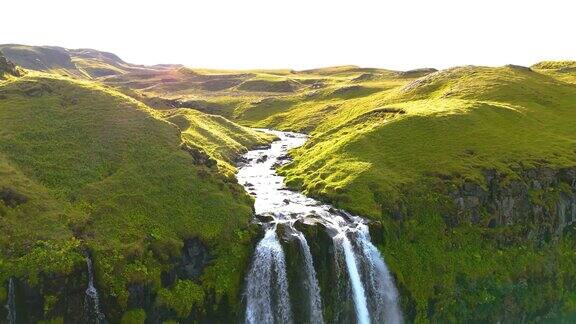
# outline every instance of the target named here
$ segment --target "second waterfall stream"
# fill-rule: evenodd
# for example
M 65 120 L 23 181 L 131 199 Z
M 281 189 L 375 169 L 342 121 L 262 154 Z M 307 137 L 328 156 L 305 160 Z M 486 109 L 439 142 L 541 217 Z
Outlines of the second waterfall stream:
M 238 180 L 255 198 L 256 221 L 262 225 L 265 231 L 264 236 L 256 247 L 246 279 L 245 300 L 246 308 L 245 323 L 289 323 L 293 322 L 322 323 L 327 322 L 350 323 L 402 323 L 402 316 L 398 301 L 398 293 L 392 278 L 380 253 L 371 242 L 367 224 L 365 220 L 286 188 L 282 177 L 276 173 L 275 168 L 287 162 L 287 154 L 290 149 L 303 145 L 307 139 L 306 135 L 295 133 L 264 130 L 277 136 L 279 140 L 272 143 L 270 147 L 253 150 L 244 155 L 239 167 Z M 311 227 L 320 230 L 330 244 L 328 248 L 311 248 L 315 244 L 307 240 L 305 229 Z M 291 250 L 297 249 L 297 253 L 288 254 L 285 245 Z M 288 269 L 294 265 L 299 265 L 298 269 Z

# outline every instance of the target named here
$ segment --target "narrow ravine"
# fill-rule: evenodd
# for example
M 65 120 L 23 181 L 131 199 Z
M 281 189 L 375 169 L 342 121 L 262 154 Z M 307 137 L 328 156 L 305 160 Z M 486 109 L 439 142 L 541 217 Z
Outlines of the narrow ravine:
M 291 322 L 295 314 L 306 313 L 305 322 L 322 323 L 326 321 L 345 321 L 346 315 L 334 315 L 329 319 L 325 317 L 327 301 L 322 300 L 314 258 L 305 235 L 297 229 L 296 223 L 323 227 L 332 240 L 333 268 L 338 274 L 339 282 L 328 283 L 334 287 L 343 287 L 332 302 L 331 313 L 336 314 L 340 311 L 340 304 L 352 303 L 354 311 L 351 319 L 358 323 L 402 323 L 402 316 L 398 302 L 398 293 L 391 276 L 381 255 L 371 242 L 366 221 L 360 217 L 352 215 L 299 193 L 287 189 L 281 176 L 276 173 L 275 168 L 288 162 L 288 150 L 304 145 L 308 136 L 296 133 L 264 130 L 277 136 L 279 140 L 272 143 L 270 147 L 255 149 L 244 155 L 237 176 L 239 181 L 255 199 L 255 220 L 265 228 L 265 235 L 257 245 L 250 269 L 247 274 L 245 294 L 247 323 L 282 323 Z M 306 309 L 296 309 L 290 304 L 289 285 L 301 283 L 287 281 L 286 257 L 281 240 L 292 238 L 298 240 L 303 260 L 303 275 L 297 280 L 304 282 Z

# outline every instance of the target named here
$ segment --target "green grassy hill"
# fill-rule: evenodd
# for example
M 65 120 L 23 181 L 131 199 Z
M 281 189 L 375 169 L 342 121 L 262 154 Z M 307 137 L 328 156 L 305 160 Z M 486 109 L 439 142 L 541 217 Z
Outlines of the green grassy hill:
M 0 51 L 11 61 L 24 68 L 39 71 L 48 72 L 81 79 L 100 79 L 112 76 L 130 73 L 149 73 L 182 67 L 178 65 L 164 65 L 146 66 L 131 64 L 124 61 L 114 54 L 90 49 L 69 49 L 53 46 L 31 46 L 15 44 L 0 44 Z
M 31 284 L 45 286 L 50 275 L 70 273 L 79 268 L 84 271 L 83 249 L 89 249 L 94 256 L 98 283 L 111 313 L 121 312 L 128 306 L 129 286 L 135 283 L 147 286 L 160 293 L 156 303 L 183 314 L 188 314 L 193 306 L 203 309 L 205 294 L 213 294 L 218 302 L 224 297 L 232 308 L 236 307 L 243 273 L 250 256 L 252 232 L 247 228 L 252 212 L 252 200 L 233 179 L 209 160 L 214 160 L 228 172 L 232 171 L 231 160 L 249 147 L 266 143 L 269 137 L 238 126 L 222 118 L 183 110 L 162 114 L 127 96 L 92 82 L 74 80 L 49 74 L 28 71 L 24 77 L 0 80 L 0 228 L 3 234 L 0 240 L 0 281 L 4 282 L 12 275 Z M 198 237 L 208 248 L 211 260 L 198 281 L 181 280 L 167 286 L 162 283 L 161 274 L 170 271 L 176 266 L 184 241 Z M 66 296 L 55 295 L 50 304 L 45 304 L 47 317 L 51 311 L 50 307 Z M 6 290 L 1 290 L 0 301 L 6 297 Z
M 184 142 L 191 146 L 204 150 L 209 156 L 219 163 L 223 173 L 227 174 L 234 179 L 235 168 L 234 163 L 235 158 L 247 152 L 248 148 L 252 147 L 256 144 L 264 145 L 273 140 L 273 136 L 264 133 L 258 132 L 246 127 L 234 123 L 220 116 L 207 114 L 191 109 L 180 108 L 180 109 L 165 110 L 161 113 L 166 120 L 176 125 L 180 128 Z
M 576 83 L 576 61 L 545 61 L 535 64 L 531 68 L 541 73 L 549 75 L 569 83 Z
M 380 245 L 400 287 L 407 318 L 419 321 L 496 321 L 507 318 L 513 321 L 524 316 L 533 320 L 551 318 L 574 311 L 574 273 L 568 266 L 575 263 L 573 225 L 563 228 L 558 219 L 562 215 L 560 197 L 574 197 L 573 183 L 556 178 L 542 189 L 544 170 L 573 170 L 576 166 L 576 87 L 564 77 L 538 69 L 510 65 L 497 68 L 466 66 L 436 72 L 428 69 L 405 72 L 340 67 L 290 73 L 289 78 L 302 85 L 290 93 L 276 94 L 230 92 L 212 96 L 194 95 L 203 100 L 202 105 L 246 125 L 308 132 L 312 136 L 308 144 L 292 152 L 295 161 L 281 170 L 290 185 L 348 210 L 382 223 L 383 239 Z M 471 186 L 490 195 L 511 195 L 496 201 L 485 198 L 476 217 L 465 217 L 458 212 L 454 197 Z M 504 220 L 501 215 L 506 199 L 517 200 L 515 209 L 523 208 L 518 201 L 527 199 L 530 211 L 523 211 L 525 219 Z M 487 174 L 494 174 L 497 180 L 488 183 Z M 519 187 L 528 188 L 526 193 L 518 194 Z M 465 196 L 464 201 L 479 199 L 474 196 Z M 270 78 L 261 74 L 252 78 Z
M 4 204 L 0 212 L 0 225 L 12 236 L 0 241 L 7 251 L 0 261 L 6 270 L 0 274 L 0 280 L 11 274 L 34 277 L 25 271 L 45 263 L 65 272 L 81 261 L 77 252 L 83 245 L 95 250 L 100 283 L 122 303 L 127 301 L 126 282 L 148 282 L 159 292 L 157 302 L 185 314 L 214 288 L 219 296 L 227 295 L 236 307 L 241 273 L 248 259 L 251 232 L 246 229 L 251 203 L 232 178 L 234 157 L 250 146 L 264 143 L 271 139 L 235 124 L 309 132 L 310 142 L 292 152 L 295 161 L 281 169 L 290 186 L 373 220 L 373 239 L 383 253 L 399 287 L 406 319 L 418 322 L 532 322 L 553 321 L 576 312 L 576 231 L 576 88 L 574 62 L 541 62 L 529 68 L 519 66 L 489 67 L 465 66 L 443 70 L 421 69 L 404 72 L 346 66 L 301 71 L 283 70 L 221 71 L 184 68 L 180 66 L 135 67 L 100 52 L 66 50 L 78 73 L 48 65 L 36 68 L 83 79 L 91 77 L 111 87 L 29 72 L 24 78 L 7 77 L 0 87 L 0 159 Z M 204 240 L 217 255 L 199 282 L 186 280 L 163 287 L 160 277 L 184 239 L 196 236 Z M 149 103 L 155 111 L 132 98 Z M 36 224 L 33 231 L 24 224 Z
M 340 107 L 313 122 L 317 106 L 306 109 L 290 109 L 291 118 L 303 121 L 302 128 L 313 128 L 313 138 L 306 146 L 295 153 L 297 159 L 286 170 L 290 180 L 303 185 L 308 192 L 338 200 L 338 191 L 349 190 L 356 193 L 354 199 L 346 199 L 345 207 L 369 215 L 381 215 L 381 210 L 372 199 L 371 189 L 375 185 L 388 196 L 393 197 L 399 187 L 409 183 L 418 183 L 427 175 L 471 178 L 479 180 L 484 169 L 496 169 L 503 172 L 510 172 L 521 163 L 526 168 L 544 163 L 557 168 L 575 165 L 576 134 L 573 129 L 573 123 L 576 119 L 576 87 L 547 76 L 526 69 L 511 67 L 496 68 L 464 67 L 433 73 L 390 91 L 385 91 L 340 103 L 332 98 L 332 104 Z M 324 97 L 321 106 L 331 104 Z M 311 106 L 315 103 L 304 103 Z
M 308 130 L 312 135 L 310 142 L 293 152 L 294 162 L 281 170 L 289 184 L 353 212 L 383 222 L 384 241 L 381 247 L 402 291 L 405 309 L 418 321 L 495 321 L 502 316 L 514 319 L 523 316 L 540 319 L 574 311 L 574 272 L 565 267 L 575 262 L 573 251 L 576 245 L 571 233 L 546 243 L 528 232 L 556 222 L 553 218 L 523 220 L 509 226 L 494 221 L 494 211 L 482 208 L 478 220 L 458 218 L 452 198 L 455 193 L 474 182 L 496 194 L 508 190 L 507 183 L 522 184 L 531 187 L 532 206 L 549 210 L 551 216 L 558 210 L 557 199 L 566 192 L 574 194 L 569 182 L 540 190 L 531 183 L 541 178 L 526 178 L 526 170 L 568 170 L 576 166 L 576 86 L 561 80 L 523 68 L 510 66 L 500 68 L 462 67 L 433 73 L 395 88 L 341 101 L 327 95 L 314 102 L 299 102 L 284 107 L 283 118 L 268 117 L 256 124 Z M 500 182 L 495 190 L 486 180 L 487 171 L 496 173 Z

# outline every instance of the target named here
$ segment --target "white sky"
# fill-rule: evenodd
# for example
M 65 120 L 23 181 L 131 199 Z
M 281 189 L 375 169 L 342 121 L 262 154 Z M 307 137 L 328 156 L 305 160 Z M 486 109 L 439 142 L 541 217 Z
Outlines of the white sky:
M 523 1 L 503 0 L 382 0 L 378 1 L 360 0 L 339 1 L 303 0 L 165 0 L 161 1 L 99 0 L 1 0 L 0 43 L 18 43 L 32 45 L 56 45 L 71 48 L 91 48 L 113 52 L 128 62 L 145 64 L 168 63 L 181 63 L 192 67 L 234 69 L 261 68 L 287 68 L 300 69 L 349 64 L 403 70 L 422 67 L 443 68 L 462 64 L 493 65 L 513 64 L 530 65 L 541 60 L 576 59 L 576 0 Z

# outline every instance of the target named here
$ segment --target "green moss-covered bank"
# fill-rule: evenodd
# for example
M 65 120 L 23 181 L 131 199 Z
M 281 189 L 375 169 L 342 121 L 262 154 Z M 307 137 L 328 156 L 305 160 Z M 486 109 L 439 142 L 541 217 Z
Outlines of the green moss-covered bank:
M 0 81 L 0 233 L 0 303 L 4 304 L 8 297 L 7 285 L 9 278 L 16 278 L 16 303 L 19 317 L 30 322 L 61 319 L 67 322 L 78 322 L 82 312 L 87 279 L 84 252 L 89 251 L 94 261 L 95 283 L 100 292 L 103 311 L 111 322 L 142 317 L 134 310 L 143 309 L 150 321 L 213 318 L 233 319 L 239 312 L 239 297 L 256 230 L 249 226 L 252 215 L 252 200 L 230 174 L 233 170 L 232 159 L 253 146 L 264 144 L 271 139 L 221 118 L 177 112 L 185 122 L 176 124 L 175 116 L 157 112 L 142 103 L 95 82 L 74 80 L 54 75 L 26 71 L 22 76 L 10 75 Z M 6 309 L 1 307 L 0 317 L 5 318 Z M 185 132 L 202 135 L 189 136 Z
M 393 202 L 380 198 L 383 212 L 371 227 L 372 238 L 382 252 L 394 276 L 401 295 L 402 307 L 408 320 L 418 322 L 504 322 L 508 323 L 553 321 L 568 319 L 576 310 L 576 270 L 576 227 L 576 168 L 559 169 L 539 168 L 516 173 L 516 179 L 486 170 L 484 182 L 458 181 L 445 179 L 412 187 Z

